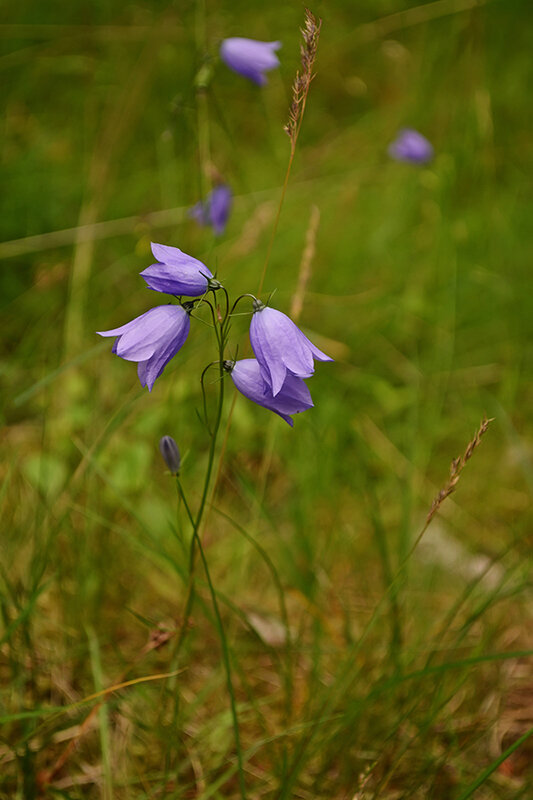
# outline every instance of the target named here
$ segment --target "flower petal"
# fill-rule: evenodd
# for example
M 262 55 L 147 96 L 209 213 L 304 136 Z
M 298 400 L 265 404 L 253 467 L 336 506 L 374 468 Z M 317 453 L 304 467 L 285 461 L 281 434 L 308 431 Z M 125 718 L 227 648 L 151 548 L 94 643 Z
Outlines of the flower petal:
M 152 252 L 159 263 L 150 266 L 141 273 L 150 288 L 154 290 L 177 295 L 196 296 L 204 293 L 207 288 L 207 280 L 213 276 L 207 266 L 200 261 L 184 253 L 178 248 L 168 246 L 155 243 L 151 243 Z
M 185 343 L 190 327 L 189 313 L 181 306 L 165 305 L 154 308 L 121 327 L 110 331 L 98 332 L 104 336 L 118 335 L 113 347 L 112 351 L 126 360 L 139 362 L 138 373 L 141 384 L 151 390 L 156 379 L 162 372 L 167 363 Z
M 166 343 L 173 335 L 185 325 L 190 325 L 187 312 L 180 306 L 170 305 L 164 305 L 153 308 L 130 323 L 128 329 L 120 338 L 116 351 L 117 355 L 127 360 L 136 361 L 143 361 L 151 357 L 161 345 Z
M 149 310 L 133 320 L 120 327 L 106 331 L 96 332 L 103 337 L 119 336 L 113 346 L 113 352 L 128 360 L 141 360 L 150 356 L 154 351 L 162 325 L 168 324 L 168 320 L 173 318 L 173 312 L 169 310 L 178 308 L 171 306 L 161 306 Z M 131 354 L 131 358 L 126 354 Z
M 206 275 L 209 271 L 208 268 L 200 261 L 182 251 L 178 248 L 170 246 L 155 243 L 151 242 L 151 249 L 154 256 L 158 262 L 178 267 L 188 266 L 195 267 L 202 270 Z
M 250 326 L 250 339 L 254 353 L 260 365 L 265 384 L 270 387 L 275 397 L 280 391 L 288 371 L 300 378 L 310 377 L 314 372 L 314 358 L 321 360 L 332 360 L 328 355 L 319 350 L 285 314 L 274 309 L 264 307 L 255 311 Z
M 313 406 L 311 396 L 307 387 L 301 379 L 289 373 L 278 395 L 274 396 L 271 391 L 264 391 L 264 384 L 259 363 L 256 359 L 243 359 L 234 364 L 231 373 L 232 379 L 237 389 L 249 399 L 281 416 L 289 425 L 293 426 L 293 421 L 290 415 L 304 411 Z
M 169 361 L 174 357 L 184 344 L 189 331 L 189 327 L 187 324 L 187 329 L 179 331 L 173 339 L 167 340 L 163 346 L 155 352 L 151 358 L 146 361 L 140 362 L 138 366 L 138 374 L 141 381 L 141 385 L 147 386 L 150 392 L 156 380 L 162 373 Z M 141 365 L 143 366 L 141 377 Z
M 203 274 L 201 274 L 200 269 L 189 265 L 178 266 L 158 263 L 147 268 L 140 273 L 150 288 L 156 291 L 176 295 L 181 295 L 192 297 L 203 294 L 207 291 L 208 279 L 212 275 L 206 266 L 201 265 Z
M 283 354 L 278 337 L 270 335 L 268 326 L 260 319 L 260 315 L 256 313 L 253 315 L 250 327 L 250 339 L 253 351 L 260 365 L 263 379 L 266 386 L 271 389 L 274 395 L 279 392 L 286 376 L 286 367 L 283 360 Z

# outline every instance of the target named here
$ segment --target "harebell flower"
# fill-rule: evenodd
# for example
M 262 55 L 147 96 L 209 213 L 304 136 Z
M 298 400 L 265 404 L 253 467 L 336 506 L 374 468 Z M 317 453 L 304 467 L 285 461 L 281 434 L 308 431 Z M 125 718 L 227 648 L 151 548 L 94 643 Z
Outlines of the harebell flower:
M 224 361 L 224 369 L 229 372 L 236 387 L 243 395 L 257 404 L 273 411 L 281 417 L 292 427 L 293 425 L 292 414 L 299 413 L 313 407 L 313 404 L 309 390 L 304 381 L 291 373 L 287 373 L 281 387 L 275 397 L 270 390 L 265 390 L 260 364 L 256 359 L 244 359 L 237 361 Z
M 333 361 L 330 357 L 317 348 L 289 318 L 281 312 L 267 307 L 260 301 L 253 300 L 253 314 L 250 326 L 250 341 L 261 371 L 261 376 L 266 386 L 275 397 L 280 393 L 287 375 L 291 374 L 301 378 L 310 377 L 314 372 L 314 359 L 321 361 Z
M 104 337 L 117 336 L 111 351 L 125 360 L 138 362 L 138 376 L 142 386 L 147 386 L 151 392 L 155 381 L 162 373 L 168 362 L 172 359 L 185 343 L 190 329 L 189 311 L 185 306 L 166 305 L 153 308 L 123 326 L 105 331 L 99 331 L 98 334 Z
M 229 68 L 258 85 L 263 85 L 267 83 L 264 72 L 278 67 L 280 62 L 275 52 L 281 47 L 281 42 L 277 41 L 269 42 L 264 42 L 247 38 L 235 37 L 223 40 L 220 49 L 220 55 L 222 59 Z
M 224 233 L 232 206 L 232 192 L 229 186 L 223 184 L 219 184 L 212 190 L 204 201 L 200 201 L 190 210 L 189 215 L 197 221 L 200 225 L 211 226 L 216 236 Z
M 425 164 L 432 160 L 434 153 L 433 147 L 429 141 L 420 133 L 414 129 L 406 128 L 401 130 L 395 140 L 389 145 L 388 152 L 391 158 L 395 160 L 417 164 Z

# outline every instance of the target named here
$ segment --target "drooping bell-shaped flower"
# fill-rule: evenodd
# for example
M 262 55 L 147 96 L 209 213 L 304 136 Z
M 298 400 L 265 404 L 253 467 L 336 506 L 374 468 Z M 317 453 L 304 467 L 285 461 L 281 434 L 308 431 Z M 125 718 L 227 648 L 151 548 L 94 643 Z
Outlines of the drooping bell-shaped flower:
M 333 360 L 314 345 L 292 321 L 289 317 L 277 310 L 267 307 L 258 300 L 254 300 L 254 312 L 250 326 L 250 339 L 253 351 L 261 368 L 261 374 L 266 385 L 275 397 L 280 392 L 288 374 L 292 374 L 300 378 L 310 377 L 314 372 L 314 359 L 321 361 L 329 361 Z
M 395 160 L 417 164 L 424 164 L 429 162 L 433 158 L 434 152 L 433 147 L 429 141 L 420 133 L 413 129 L 407 128 L 399 131 L 395 140 L 389 145 L 388 150 L 389 156 Z
M 240 37 L 234 37 L 223 40 L 220 49 L 220 55 L 222 59 L 229 68 L 259 85 L 264 85 L 267 81 L 264 72 L 278 67 L 280 62 L 275 52 L 281 47 L 281 42 L 277 41 L 271 42 L 266 42 Z
M 257 404 L 274 412 L 284 419 L 292 428 L 293 424 L 292 414 L 299 413 L 313 407 L 313 404 L 309 390 L 304 381 L 288 372 L 279 393 L 275 396 L 270 391 L 265 389 L 260 366 L 256 359 L 244 359 L 235 362 L 229 361 L 224 362 L 224 369 L 230 372 L 233 381 L 236 387 L 243 395 Z
M 180 296 L 195 297 L 204 294 L 207 290 L 212 274 L 208 268 L 200 261 L 184 253 L 179 248 L 153 243 L 151 245 L 152 252 L 158 263 L 152 265 L 140 273 L 150 288 L 157 291 Z
M 161 374 L 167 364 L 181 348 L 187 339 L 190 327 L 189 313 L 183 306 L 163 305 L 151 309 L 123 326 L 106 331 L 96 332 L 104 337 L 117 336 L 111 351 L 126 360 L 138 362 L 138 376 L 142 386 L 147 386 L 150 392 L 155 381 Z
M 215 235 L 220 235 L 224 232 L 231 209 L 232 201 L 232 192 L 229 186 L 223 184 L 219 184 L 211 191 L 204 201 L 198 202 L 190 211 L 190 216 L 197 220 L 200 225 L 209 225 L 213 228 Z

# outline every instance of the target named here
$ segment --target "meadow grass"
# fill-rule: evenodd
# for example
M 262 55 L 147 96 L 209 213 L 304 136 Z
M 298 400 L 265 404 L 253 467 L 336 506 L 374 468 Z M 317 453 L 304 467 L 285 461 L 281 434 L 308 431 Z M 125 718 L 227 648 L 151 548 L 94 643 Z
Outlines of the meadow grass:
M 509 2 L 367 0 L 319 2 L 311 9 L 323 22 L 313 83 L 261 291 L 285 312 L 296 308 L 299 324 L 336 362 L 318 365 L 311 387 L 316 408 L 296 417 L 294 428 L 238 396 L 219 469 L 220 438 L 202 526 L 191 615 L 185 618 L 191 526 L 157 449 L 161 435 L 173 435 L 182 450 L 181 482 L 194 515 L 201 501 L 210 442 L 201 419 L 200 371 L 214 357 L 211 330 L 201 323 L 150 393 L 139 386 L 134 365 L 114 357 L 93 332 L 125 323 L 154 305 L 137 273 L 150 264 L 150 240 L 177 246 L 215 268 L 233 295 L 260 285 L 291 151 L 285 131 L 304 15 L 300 2 L 255 6 L 239 1 L 24 3 L 0 10 L 0 68 L 5 99 L 2 142 L 3 210 L 1 217 L 2 403 L 0 630 L 0 799 L 283 798 L 486 800 L 529 798 L 533 791 L 531 547 L 532 433 L 531 171 L 529 3 Z M 240 35 L 283 42 L 280 66 L 261 90 L 206 57 L 223 37 Z M 231 185 L 236 196 L 227 232 L 218 239 L 186 215 L 210 183 L 209 161 Z M 386 148 L 402 125 L 420 129 L 435 145 L 435 160 L 424 168 L 389 161 Z M 448 482 L 450 462 L 464 453 L 485 415 L 494 420 L 426 530 L 431 503 Z M 233 321 L 232 341 L 245 351 L 249 316 Z M 222 435 L 234 401 L 227 382 Z

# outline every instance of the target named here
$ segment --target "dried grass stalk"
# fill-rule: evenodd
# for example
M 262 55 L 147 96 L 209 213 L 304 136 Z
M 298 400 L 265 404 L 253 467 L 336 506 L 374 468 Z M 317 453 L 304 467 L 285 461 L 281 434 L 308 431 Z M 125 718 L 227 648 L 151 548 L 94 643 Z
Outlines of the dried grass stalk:
M 300 129 L 310 85 L 314 76 L 313 67 L 316 57 L 320 32 L 322 23 L 321 19 L 316 19 L 310 10 L 306 8 L 304 26 L 301 30 L 303 41 L 300 49 L 302 69 L 297 71 L 293 84 L 292 91 L 293 96 L 289 111 L 289 119 L 284 129 L 291 141 L 291 148 L 294 150 Z
M 472 456 L 475 450 L 479 446 L 482 437 L 486 432 L 493 419 L 488 419 L 484 417 L 477 432 L 473 438 L 469 443 L 463 455 L 458 457 L 452 461 L 450 469 L 450 475 L 447 483 L 440 491 L 433 501 L 429 512 L 426 519 L 426 528 L 446 498 L 454 492 L 462 472 L 467 462 Z
M 312 205 L 309 223 L 306 235 L 306 243 L 301 259 L 297 286 L 293 296 L 290 311 L 290 317 L 297 323 L 303 308 L 305 294 L 311 274 L 312 264 L 316 248 L 316 238 L 320 221 L 320 211 L 316 205 Z

